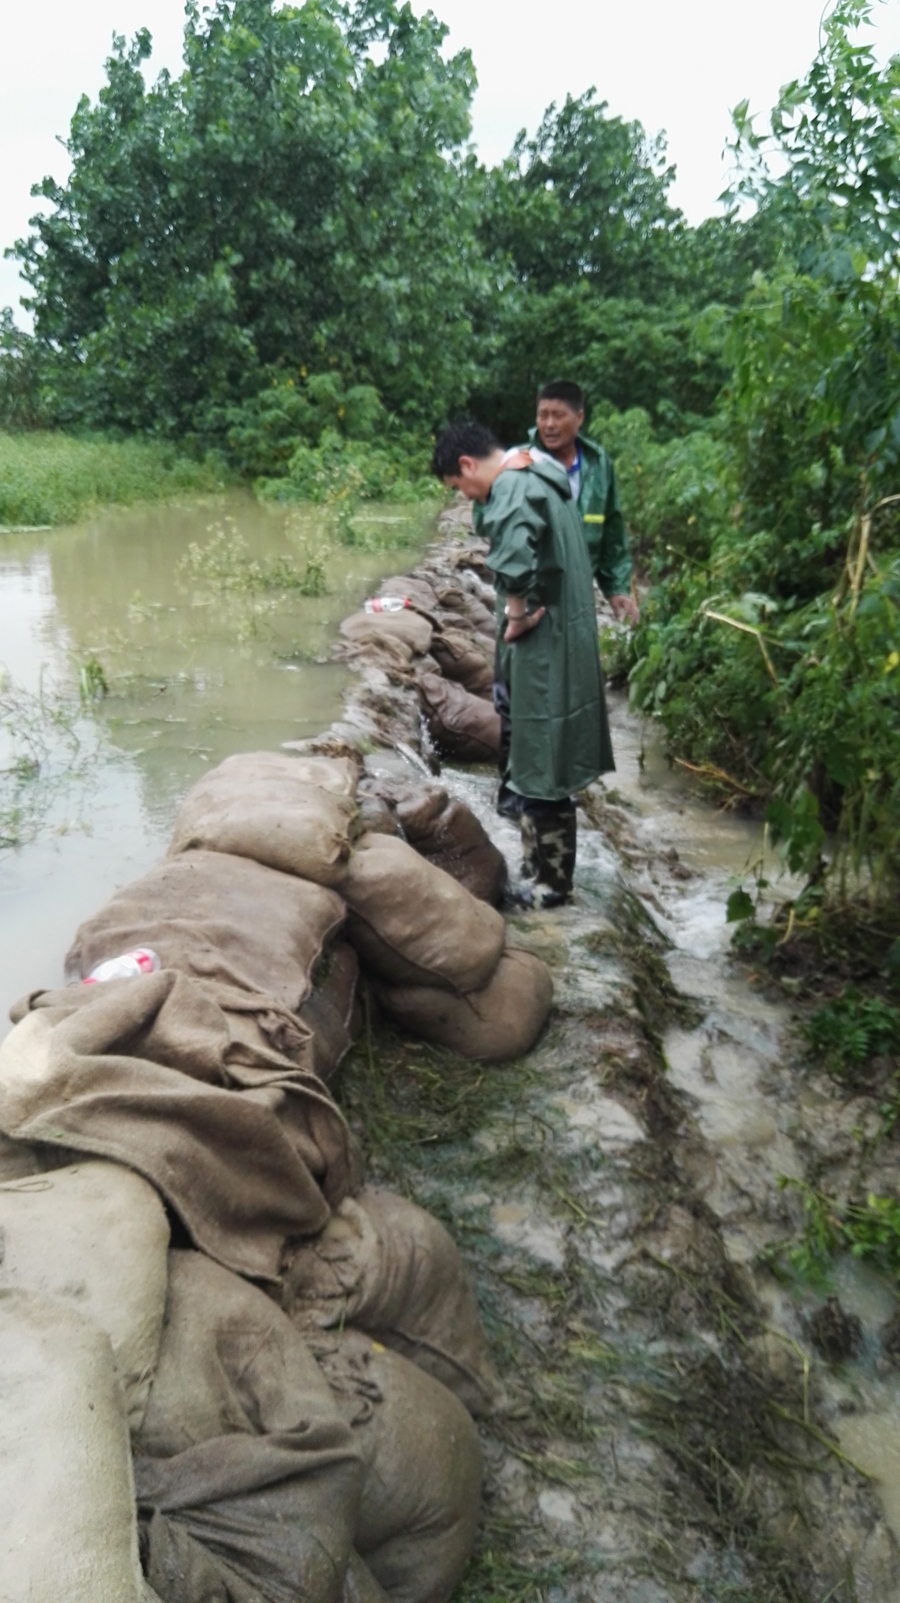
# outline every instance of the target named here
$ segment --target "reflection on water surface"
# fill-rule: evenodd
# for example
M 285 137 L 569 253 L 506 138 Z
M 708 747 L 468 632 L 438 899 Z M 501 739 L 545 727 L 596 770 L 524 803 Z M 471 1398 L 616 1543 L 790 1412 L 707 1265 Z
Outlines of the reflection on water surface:
M 23 772 L 14 792 L 20 811 L 9 827 L 9 776 L 6 780 L 7 834 L 19 835 L 23 844 L 0 852 L 0 1034 L 10 1002 L 24 991 L 61 981 L 63 957 L 78 924 L 114 888 L 141 873 L 163 852 L 177 801 L 201 771 L 233 751 L 275 746 L 325 729 L 339 713 L 347 670 L 326 658 L 338 624 L 380 576 L 416 559 L 407 540 L 424 541 L 428 529 L 421 518 L 413 526 L 394 509 L 371 509 L 358 533 L 397 531 L 398 545 L 380 550 L 334 547 L 318 509 L 271 508 L 238 494 L 197 503 L 104 515 L 71 529 L 0 538 L 0 670 L 9 676 L 2 713 L 17 730 L 17 740 L 7 730 L 0 748 L 0 768 L 17 760 Z M 311 560 L 323 565 L 328 593 L 315 597 L 243 582 L 247 560 L 266 573 L 279 558 L 301 575 Z M 205 548 L 217 534 L 239 558 L 224 575 L 189 560 L 191 544 Z M 100 665 L 110 692 L 91 707 L 79 706 L 79 673 L 89 695 L 93 661 Z

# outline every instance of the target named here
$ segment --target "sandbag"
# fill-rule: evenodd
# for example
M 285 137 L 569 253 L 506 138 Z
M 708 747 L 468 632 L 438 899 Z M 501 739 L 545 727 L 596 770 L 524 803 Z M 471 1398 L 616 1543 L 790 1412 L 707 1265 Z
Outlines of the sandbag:
M 417 689 L 422 710 L 432 740 L 440 755 L 465 762 L 488 762 L 496 759 L 499 751 L 501 732 L 500 718 L 490 701 L 471 693 L 462 686 L 435 674 L 421 674 L 417 680 Z
M 371 779 L 362 782 L 364 787 L 374 787 L 385 809 L 389 810 L 390 826 L 384 829 L 377 825 L 378 832 L 401 833 L 418 852 L 462 884 L 475 896 L 496 905 L 506 884 L 507 868 L 504 858 L 470 808 L 457 798 L 451 799 L 445 788 L 437 784 Z M 370 799 L 364 795 L 363 805 Z
M 314 1073 L 325 1082 L 329 1081 L 346 1053 L 356 1032 L 357 992 L 359 965 L 355 951 L 347 942 L 339 941 L 325 954 L 314 974 L 312 993 L 300 1009 L 299 1018 L 312 1032 L 312 1063 Z
M 340 632 L 344 638 L 353 641 L 369 634 L 394 636 L 409 646 L 416 654 L 425 655 L 431 648 L 433 632 L 431 623 L 419 613 L 409 608 L 395 613 L 368 613 L 361 611 L 350 616 L 341 623 Z
M 348 865 L 340 888 L 350 910 L 345 933 L 365 962 L 381 978 L 395 984 L 431 984 L 461 993 L 482 987 L 496 968 L 505 940 L 504 922 L 496 911 L 472 895 L 443 870 L 432 865 L 404 841 L 384 835 L 375 834 L 362 836 Z
M 482 990 L 454 997 L 445 990 L 414 986 L 378 986 L 375 995 L 389 1017 L 419 1038 L 450 1048 L 462 1056 L 474 1060 L 501 1061 L 523 1055 L 533 1047 L 552 1005 L 553 985 L 549 969 L 539 957 L 519 949 L 507 948 L 492 978 Z
M 491 698 L 494 673 L 493 659 L 480 648 L 472 635 L 453 629 L 445 629 L 434 635 L 431 645 L 431 654 L 438 663 L 445 678 L 463 685 L 471 694 Z
M 406 597 L 419 609 L 425 612 L 433 612 L 437 604 L 437 598 L 433 584 L 428 580 L 421 577 L 400 575 L 388 577 L 382 581 L 379 591 L 380 596 Z
M 354 1423 L 354 1438 L 363 1454 L 363 1474 L 354 1545 L 391 1603 L 447 1603 L 462 1576 L 474 1547 L 480 1507 L 481 1457 L 476 1430 L 462 1405 L 441 1384 L 402 1357 L 354 1330 L 345 1330 L 338 1339 L 345 1356 L 352 1352 L 365 1362 L 368 1381 L 378 1400 L 360 1416 L 352 1398 L 337 1396 L 337 1404 Z
M 76 1312 L 72 1304 L 28 1292 L 3 1290 L 0 1294 L 0 1506 L 0 1595 L 6 1603 L 142 1603 L 144 1596 L 139 1562 L 128 1432 L 108 1337 L 99 1327 Z
M 273 995 L 293 1011 L 310 993 L 312 968 L 343 922 L 344 904 L 334 892 L 239 856 L 209 851 L 191 851 L 163 861 L 138 880 L 115 893 L 103 908 L 80 926 L 65 963 L 69 976 L 85 977 L 97 963 L 141 944 L 157 951 L 163 966 L 200 978 L 215 978 Z
M 241 1273 L 262 1279 L 277 1278 L 285 1237 L 321 1230 L 335 1205 L 360 1184 L 355 1149 L 343 1116 L 319 1078 L 269 1047 L 234 1040 L 219 999 L 235 1007 L 263 1007 L 278 1021 L 285 1014 L 273 1000 L 164 970 L 144 977 L 30 996 L 15 1010 L 20 1022 L 0 1045 L 0 1129 L 16 1138 L 90 1152 L 136 1169 L 155 1185 L 205 1252 Z
M 365 1330 L 449 1388 L 475 1417 L 490 1413 L 502 1394 L 490 1357 L 481 1320 L 459 1250 L 446 1229 L 431 1215 L 404 1198 L 367 1186 L 337 1209 L 323 1232 L 313 1241 L 296 1244 L 286 1266 L 281 1302 L 299 1329 L 324 1330 L 351 1324 Z
M 80 1315 L 93 1321 L 109 1337 L 130 1426 L 136 1427 L 142 1418 L 156 1366 L 166 1294 L 166 1258 L 170 1230 L 157 1191 L 136 1173 L 108 1162 L 86 1160 L 75 1165 L 50 1171 L 37 1180 L 0 1185 L 0 1291 L 17 1290 L 38 1293 L 74 1306 Z
M 350 762 L 319 757 L 292 757 L 272 751 L 232 755 L 204 776 L 188 791 L 176 815 L 169 855 L 199 848 L 244 857 L 321 885 L 333 885 L 349 855 L 355 816 L 356 769 Z
M 321 1603 L 340 1603 L 358 1513 L 362 1471 L 362 1449 L 298 1331 L 262 1291 L 196 1253 L 174 1250 L 170 1255 L 165 1329 L 155 1378 L 142 1427 L 134 1439 L 136 1495 L 146 1538 L 148 1582 L 166 1603 L 297 1603 L 298 1597 Z
M 17 1181 L 40 1174 L 45 1166 L 37 1148 L 29 1143 L 15 1140 L 0 1131 L 0 1184 L 12 1181 Z

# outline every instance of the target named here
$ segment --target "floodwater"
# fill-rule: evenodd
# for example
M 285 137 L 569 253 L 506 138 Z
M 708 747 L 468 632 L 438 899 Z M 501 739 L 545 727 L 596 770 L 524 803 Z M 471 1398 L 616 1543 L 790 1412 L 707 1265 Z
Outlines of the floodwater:
M 398 546 L 369 550 L 330 543 L 318 509 L 269 508 L 245 494 L 108 514 L 69 529 L 0 536 L 0 688 L 0 720 L 16 728 L 0 733 L 0 836 L 18 835 L 21 844 L 0 850 L 0 1034 L 5 1033 L 8 1005 L 26 991 L 62 982 L 64 956 L 79 923 L 116 888 L 143 873 L 164 852 L 178 800 L 204 769 L 234 751 L 269 748 L 323 731 L 339 715 L 348 670 L 327 658 L 340 620 L 357 607 L 379 577 L 410 565 L 427 533 L 421 515 L 413 526 L 399 509 L 372 507 L 355 528 L 361 540 L 397 525 Z M 302 574 L 311 560 L 324 566 L 328 593 L 317 597 L 246 585 L 246 563 L 270 564 L 281 557 Z M 15 793 L 19 814 L 10 827 L 10 764 L 25 770 Z M 93 698 L 98 685 L 92 662 L 100 664 L 109 692 Z M 207 554 L 191 563 L 192 544 Z

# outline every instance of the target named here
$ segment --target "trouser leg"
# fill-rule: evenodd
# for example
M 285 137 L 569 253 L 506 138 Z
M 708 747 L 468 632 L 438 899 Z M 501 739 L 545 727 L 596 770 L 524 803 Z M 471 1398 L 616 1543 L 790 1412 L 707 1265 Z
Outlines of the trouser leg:
M 572 893 L 577 839 L 576 804 L 569 798 L 559 801 L 524 798 L 522 802 L 521 823 L 523 846 L 524 869 L 526 876 L 534 881 L 533 898 L 535 905 L 552 905 L 565 899 Z
M 495 676 L 492 688 L 492 699 L 500 720 L 500 741 L 498 753 L 498 765 L 500 781 L 496 802 L 496 811 L 502 816 L 516 818 L 521 814 L 521 798 L 508 784 L 511 732 L 510 701 L 508 687 L 501 677 Z

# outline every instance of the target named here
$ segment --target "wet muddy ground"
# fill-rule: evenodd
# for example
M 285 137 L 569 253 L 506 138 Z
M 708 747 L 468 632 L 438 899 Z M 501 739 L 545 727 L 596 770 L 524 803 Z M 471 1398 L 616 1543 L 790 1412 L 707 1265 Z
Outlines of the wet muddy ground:
M 671 777 L 621 697 L 612 696 L 618 771 L 583 796 L 576 899 L 561 911 L 509 916 L 509 941 L 537 952 L 553 969 L 557 999 L 546 1035 L 527 1059 L 507 1065 L 474 1065 L 396 1035 L 374 1020 L 342 1071 L 337 1090 L 363 1140 L 374 1177 L 413 1197 L 447 1222 L 471 1265 L 508 1395 L 506 1408 L 484 1431 L 487 1479 L 483 1541 L 459 1601 L 544 1599 L 552 1603 L 685 1603 L 689 1600 L 891 1603 L 900 1597 L 900 1458 L 896 1384 L 877 1337 L 895 1302 L 889 1286 L 848 1262 L 835 1271 L 842 1305 L 861 1321 L 862 1343 L 851 1362 L 828 1364 L 809 1337 L 826 1292 L 781 1285 L 759 1254 L 799 1228 L 798 1199 L 778 1181 L 839 1174 L 860 1157 L 859 1125 L 872 1110 L 846 1106 L 801 1063 L 789 1005 L 763 991 L 729 956 L 727 893 L 760 845 L 754 825 L 712 810 Z M 408 772 L 422 746 L 414 700 L 403 673 L 366 666 L 345 710 L 342 731 L 369 740 L 373 772 Z M 492 773 L 443 767 L 441 781 L 472 806 L 517 871 L 518 831 L 494 815 Z M 452 547 L 437 546 L 428 561 L 440 571 L 457 559 Z M 892 1144 L 882 1163 L 895 1174 Z

